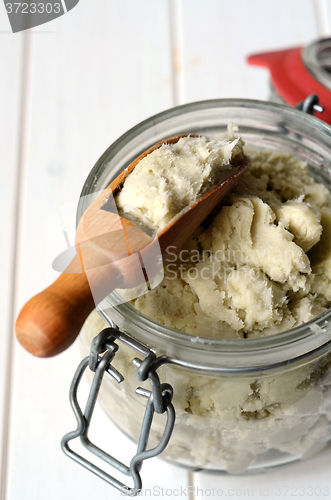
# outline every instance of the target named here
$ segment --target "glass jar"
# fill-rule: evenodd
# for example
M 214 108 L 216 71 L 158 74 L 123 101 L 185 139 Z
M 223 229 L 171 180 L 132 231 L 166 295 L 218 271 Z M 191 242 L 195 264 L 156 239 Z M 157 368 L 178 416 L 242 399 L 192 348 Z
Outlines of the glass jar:
M 88 353 L 91 339 L 106 326 L 117 324 L 119 329 L 154 351 L 157 356 L 165 355 L 169 361 L 157 369 L 161 381 L 171 384 L 174 392 L 173 399 L 176 415 L 174 431 L 162 457 L 194 469 L 209 469 L 234 473 L 260 470 L 281 465 L 308 457 L 326 446 L 331 436 L 331 313 L 330 309 L 308 323 L 270 337 L 235 340 L 196 337 L 164 326 L 143 315 L 127 303 L 120 303 L 119 295 L 115 291 L 99 305 L 99 312 L 94 311 L 85 324 L 81 336 L 84 353 Z M 78 209 L 78 220 L 96 193 L 103 189 L 136 157 L 154 143 L 168 136 L 184 133 L 202 134 L 210 136 L 225 130 L 230 121 L 238 125 L 246 145 L 289 152 L 306 161 L 315 180 L 323 183 L 331 191 L 331 126 L 298 110 L 266 102 L 232 99 L 197 102 L 174 108 L 152 117 L 133 128 L 117 140 L 101 157 L 86 180 Z M 126 434 L 137 440 L 139 435 L 146 401 L 134 392 L 138 384 L 150 389 L 149 382 L 142 384 L 137 381 L 135 368 L 130 361 L 137 355 L 129 346 L 121 344 L 112 364 L 125 378 L 120 385 L 110 378 L 104 381 L 99 396 L 101 403 L 109 416 Z M 164 415 L 156 415 L 152 430 L 150 445 L 159 441 L 165 425 Z

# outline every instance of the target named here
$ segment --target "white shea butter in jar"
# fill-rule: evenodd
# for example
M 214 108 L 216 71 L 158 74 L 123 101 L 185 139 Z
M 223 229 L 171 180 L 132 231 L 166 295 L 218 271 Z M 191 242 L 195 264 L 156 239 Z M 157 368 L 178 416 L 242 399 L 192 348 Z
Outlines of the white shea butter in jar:
M 289 329 L 307 322 L 331 306 L 331 251 L 330 244 L 331 222 L 331 208 L 330 193 L 324 185 L 317 183 L 309 172 L 307 164 L 286 152 L 247 148 L 245 152 L 251 159 L 251 165 L 228 195 L 189 240 L 181 251 L 172 255 L 164 267 L 165 275 L 161 285 L 132 301 L 132 305 L 141 312 L 164 325 L 201 337 L 228 338 L 245 338 L 271 335 Z M 130 300 L 132 291 L 118 291 L 125 299 Z M 157 214 L 153 220 L 150 210 L 151 224 L 157 226 L 161 221 Z M 199 139 L 205 144 L 216 144 L 217 140 Z M 159 203 L 164 207 L 164 191 L 162 187 Z M 166 158 L 164 169 L 170 168 Z M 235 149 L 243 144 L 237 140 Z M 158 158 L 158 166 L 161 161 L 161 149 Z M 144 201 L 149 205 L 148 193 Z

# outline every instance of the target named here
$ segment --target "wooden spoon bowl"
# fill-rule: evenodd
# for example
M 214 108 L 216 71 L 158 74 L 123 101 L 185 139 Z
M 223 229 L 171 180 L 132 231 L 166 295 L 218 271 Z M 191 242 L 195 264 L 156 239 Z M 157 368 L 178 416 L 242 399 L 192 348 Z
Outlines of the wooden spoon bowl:
M 16 324 L 16 335 L 23 347 L 36 356 L 47 357 L 57 354 L 65 349 L 76 339 L 86 318 L 98 303 L 116 288 L 129 288 L 146 282 L 146 267 L 148 266 L 148 278 L 157 273 L 169 253 L 177 252 L 206 217 L 236 183 L 249 165 L 249 159 L 244 157 L 238 167 L 229 171 L 223 181 L 206 193 L 197 201 L 182 211 L 155 235 L 149 234 L 139 227 L 118 215 L 113 199 L 122 187 L 126 178 L 143 158 L 164 144 L 172 144 L 188 134 L 174 136 L 158 142 L 135 159 L 96 199 L 83 214 L 78 226 L 76 236 L 76 246 L 77 252 L 74 258 L 55 282 L 27 302 L 19 314 Z

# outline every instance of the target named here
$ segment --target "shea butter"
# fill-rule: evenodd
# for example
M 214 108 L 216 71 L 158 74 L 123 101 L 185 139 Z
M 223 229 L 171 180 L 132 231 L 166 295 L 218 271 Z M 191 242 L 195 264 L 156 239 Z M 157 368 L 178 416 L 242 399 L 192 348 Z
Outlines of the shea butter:
M 142 313 L 167 326 L 201 337 L 230 338 L 246 338 L 271 335 L 305 323 L 324 311 L 331 306 L 331 249 L 329 236 L 331 232 L 331 210 L 330 193 L 324 185 L 317 183 L 309 172 L 307 164 L 287 152 L 253 149 L 246 149 L 245 153 L 251 158 L 251 165 L 227 197 L 191 238 L 180 252 L 173 255 L 165 266 L 165 277 L 158 287 L 132 301 L 132 305 Z M 130 291 L 121 291 L 124 297 L 130 298 Z
M 227 134 L 217 139 L 209 139 L 203 136 L 195 137 L 190 136 L 181 138 L 174 144 L 164 144 L 141 160 L 125 181 L 124 185 L 115 199 L 119 214 L 124 217 L 138 222 L 151 229 L 157 231 L 163 228 L 174 217 L 222 180 L 228 173 L 242 158 L 243 154 L 242 150 L 243 142 L 240 138 L 233 136 L 237 128 L 233 125 L 229 125 Z

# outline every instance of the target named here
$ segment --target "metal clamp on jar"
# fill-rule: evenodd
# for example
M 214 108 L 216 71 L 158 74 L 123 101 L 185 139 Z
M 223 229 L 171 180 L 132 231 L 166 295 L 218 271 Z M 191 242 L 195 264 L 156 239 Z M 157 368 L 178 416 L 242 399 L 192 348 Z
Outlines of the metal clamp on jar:
M 116 488 L 131 496 L 136 495 L 143 485 L 139 474 L 143 460 L 157 456 L 164 450 L 168 443 L 173 430 L 175 419 L 175 411 L 171 402 L 173 394 L 172 387 L 168 384 L 161 384 L 155 369 L 167 361 L 166 357 L 157 358 L 153 352 L 144 346 L 116 328 L 105 328 L 98 336 L 93 339 L 90 355 L 81 362 L 75 374 L 70 391 L 70 401 L 78 422 L 77 430 L 66 435 L 62 441 L 62 449 L 67 455 Z M 88 432 L 96 402 L 103 378 L 106 372 L 114 378 L 118 384 L 125 379 L 111 364 L 113 358 L 119 347 L 115 340 L 119 341 L 132 348 L 145 357 L 143 361 L 136 357 L 131 361 L 137 369 L 137 377 L 140 382 L 150 379 L 152 391 L 137 387 L 136 394 L 148 399 L 142 425 L 136 455 L 132 458 L 129 468 L 93 444 L 88 437 Z M 79 436 L 82 443 L 89 451 L 124 474 L 129 476 L 133 479 L 134 487 L 130 488 L 112 476 L 103 471 L 76 453 L 69 447 L 68 443 Z M 153 449 L 146 450 L 148 440 L 153 419 L 154 412 L 160 414 L 167 413 L 167 420 L 161 440 Z M 87 367 L 95 374 L 92 383 L 87 403 L 83 414 L 77 399 L 77 392 L 80 381 Z

